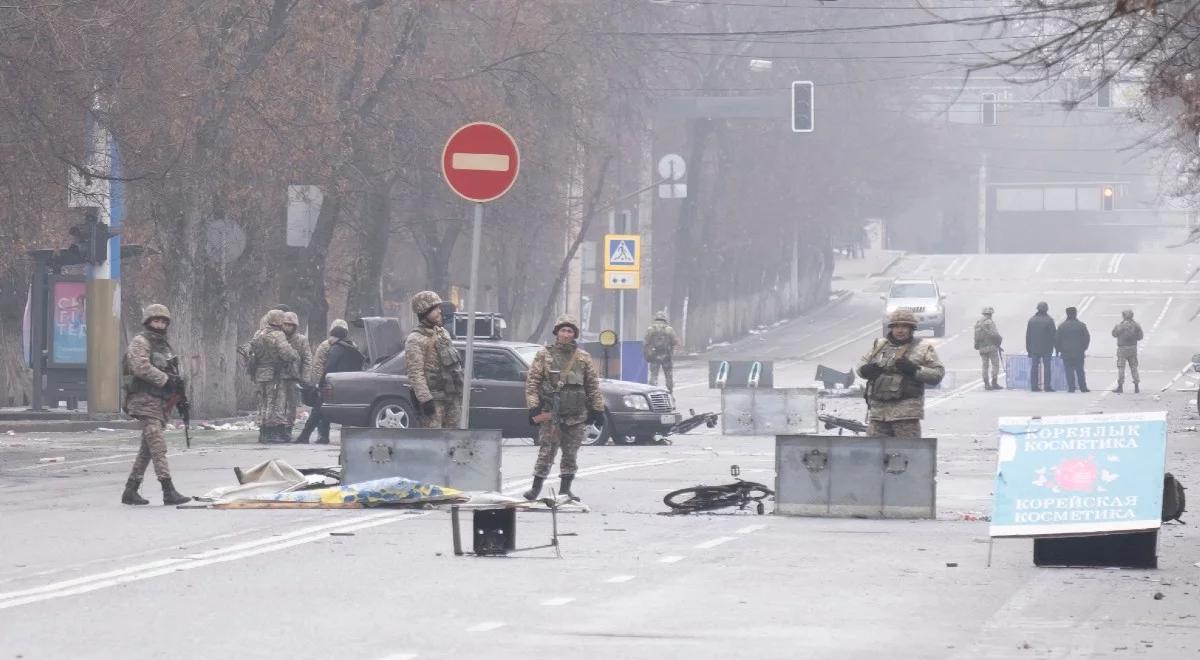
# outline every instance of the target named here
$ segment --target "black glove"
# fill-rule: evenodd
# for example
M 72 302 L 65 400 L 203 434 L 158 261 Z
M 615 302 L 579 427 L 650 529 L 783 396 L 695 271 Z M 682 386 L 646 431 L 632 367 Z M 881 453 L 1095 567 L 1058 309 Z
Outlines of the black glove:
M 587 420 L 589 424 L 599 427 L 603 427 L 605 423 L 605 413 L 602 411 L 590 411 Z
M 181 376 L 173 374 L 168 375 L 168 380 L 165 386 L 166 390 L 173 393 L 184 393 L 186 390 L 186 380 Z
M 542 413 L 539 407 L 532 407 L 528 409 L 528 419 L 531 426 L 536 426 L 537 424 L 533 418 Z
M 915 376 L 919 368 L 918 366 L 906 357 L 901 357 L 894 362 L 895 367 L 904 374 L 910 376 Z
M 862 377 L 867 380 L 873 380 L 883 373 L 883 368 L 875 363 L 868 363 L 860 368 L 859 372 Z
M 436 407 L 432 399 L 421 403 L 420 409 L 423 415 L 427 417 L 433 416 L 436 412 Z

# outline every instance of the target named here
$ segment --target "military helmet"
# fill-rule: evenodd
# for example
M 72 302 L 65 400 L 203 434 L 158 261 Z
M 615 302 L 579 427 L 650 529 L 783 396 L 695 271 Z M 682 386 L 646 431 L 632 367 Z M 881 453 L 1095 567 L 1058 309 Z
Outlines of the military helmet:
M 424 317 L 429 311 L 438 306 L 443 302 L 439 295 L 435 292 L 431 291 L 421 291 L 413 296 L 411 303 L 412 309 L 419 319 Z
M 669 323 L 669 319 L 666 311 L 661 311 L 656 313 L 653 319 L 657 321 L 660 320 L 665 323 Z
M 161 304 L 150 304 L 143 311 L 143 325 L 146 325 L 151 320 L 155 318 L 162 318 L 169 322 L 171 321 L 170 313 L 167 307 Z
M 298 315 L 294 312 L 289 311 L 287 312 L 283 312 L 283 319 L 281 322 L 282 324 L 287 325 L 299 326 L 299 320 Z
M 347 322 L 344 320 L 339 318 L 334 320 L 331 324 L 330 329 L 330 334 L 332 334 L 333 330 L 340 328 L 348 331 L 349 329 Z
M 888 327 L 893 327 L 897 325 L 908 325 L 914 328 L 918 325 L 917 318 L 910 309 L 897 309 L 890 313 L 888 319 Z
M 994 314 L 994 310 L 992 306 L 987 306 L 982 309 L 982 313 L 983 315 L 987 315 L 989 316 Z
M 273 309 L 268 312 L 266 316 L 266 324 L 271 327 L 280 328 L 285 322 L 285 317 L 286 313 L 277 309 Z
M 577 338 L 580 334 L 580 331 L 578 323 L 574 316 L 567 314 L 563 314 L 558 317 L 553 328 L 555 334 L 563 327 L 570 326 L 574 331 Z

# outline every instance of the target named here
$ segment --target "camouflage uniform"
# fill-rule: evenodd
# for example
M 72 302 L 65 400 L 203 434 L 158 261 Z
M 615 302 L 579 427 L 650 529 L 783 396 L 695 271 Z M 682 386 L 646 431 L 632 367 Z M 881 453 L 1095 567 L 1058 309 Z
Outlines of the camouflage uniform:
M 983 316 L 975 323 L 974 332 L 974 346 L 981 356 L 982 378 L 985 388 L 989 390 L 999 389 L 998 378 L 1000 367 L 1000 348 L 1002 339 L 992 318 L 994 311 L 991 307 L 985 307 L 982 312 Z
M 649 385 L 657 385 L 660 367 L 664 374 L 667 389 L 673 393 L 673 352 L 679 344 L 679 339 L 671 326 L 665 313 L 658 313 L 652 325 L 646 329 L 643 345 L 643 353 L 649 367 Z
M 531 417 L 540 412 L 552 412 L 552 418 L 540 423 L 538 440 L 539 452 L 534 468 L 535 490 L 540 490 L 541 482 L 548 476 L 559 448 L 563 451 L 559 473 L 563 479 L 562 493 L 570 495 L 570 484 L 577 470 L 577 455 L 585 435 L 586 422 L 604 412 L 605 404 L 599 385 L 599 375 L 590 355 L 578 347 L 574 340 L 563 342 L 557 338 L 537 352 L 528 372 L 526 386 L 526 401 Z M 554 330 L 556 334 L 563 327 L 572 327 L 578 337 L 578 326 L 573 317 L 564 314 L 557 320 Z
M 168 400 L 174 392 L 171 388 L 173 376 L 179 387 L 183 386 L 178 373 L 178 359 L 168 341 L 165 332 L 152 329 L 149 323 L 155 319 L 171 320 L 166 306 L 154 304 L 145 309 L 143 318 L 144 331 L 133 337 L 127 349 L 124 362 L 125 412 L 142 423 L 142 432 L 140 449 L 130 472 L 121 501 L 127 504 L 148 504 L 138 493 L 146 469 L 152 462 L 157 479 L 162 483 L 165 504 L 178 504 L 191 500 L 175 492 L 167 459 L 167 447 L 164 434 L 165 425 L 169 415 Z
M 1112 329 L 1112 336 L 1117 339 L 1116 361 L 1118 372 L 1118 384 L 1114 392 L 1122 392 L 1125 378 L 1125 368 L 1128 363 L 1132 381 L 1135 387 L 1135 391 L 1140 391 L 1140 382 L 1138 352 L 1138 342 L 1144 339 L 1144 333 L 1142 327 L 1133 318 L 1133 312 L 1125 309 L 1122 313 L 1123 319 Z
M 435 292 L 424 291 L 415 295 L 412 300 L 412 308 L 421 323 L 410 332 L 405 344 L 405 361 L 412 394 L 416 404 L 419 424 L 423 428 L 458 428 L 461 417 L 461 397 L 463 390 L 463 370 L 462 359 L 445 328 L 430 321 L 427 314 L 443 302 Z M 426 414 L 425 409 L 432 402 L 433 414 Z
M 296 412 L 300 404 L 300 387 L 309 383 L 307 379 L 310 374 L 313 360 L 313 353 L 306 335 L 295 330 L 299 323 L 298 316 L 292 312 L 285 312 L 285 333 L 288 337 L 289 344 L 297 353 L 299 360 L 294 366 L 286 371 L 284 381 L 286 414 L 288 421 L 284 426 L 289 440 L 297 416 Z M 290 334 L 286 333 L 289 325 L 294 329 Z
M 319 386 L 323 382 L 326 371 L 328 355 L 331 347 L 339 340 L 331 335 L 319 344 L 313 355 L 310 368 L 306 378 L 307 383 Z M 348 330 L 348 324 L 343 319 L 335 319 L 332 323 L 329 330 L 331 334 L 335 328 L 340 328 Z
M 267 330 L 256 336 L 253 350 L 255 357 L 254 381 L 258 384 L 259 423 L 263 429 L 263 441 L 283 441 L 283 436 L 292 420 L 287 411 L 289 400 L 294 404 L 294 395 L 290 398 L 285 379 L 291 376 L 293 381 L 290 389 L 294 389 L 294 382 L 300 372 L 301 355 L 292 345 L 282 328 L 287 313 L 273 309 L 269 314 L 269 325 Z
M 921 421 L 924 417 L 925 386 L 939 384 L 944 376 L 945 370 L 932 344 L 913 337 L 906 343 L 898 343 L 890 332 L 887 337 L 875 339 L 872 350 L 861 358 L 857 371 L 859 375 L 868 380 L 867 398 L 869 410 L 869 423 L 868 436 L 921 437 Z M 909 324 L 915 329 L 916 321 L 911 312 L 901 310 L 892 314 L 888 325 Z M 916 366 L 915 372 L 904 374 L 897 363 L 903 357 Z

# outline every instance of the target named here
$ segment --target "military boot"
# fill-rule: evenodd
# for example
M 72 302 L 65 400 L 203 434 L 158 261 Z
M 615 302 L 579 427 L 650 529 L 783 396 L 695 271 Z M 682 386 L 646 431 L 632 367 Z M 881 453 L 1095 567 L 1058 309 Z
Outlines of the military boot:
M 1117 394 L 1123 393 L 1123 385 L 1122 383 L 1118 383 L 1118 385 L 1111 391 L 1114 393 L 1119 393 Z
M 991 382 L 992 388 L 994 390 L 1000 390 L 1001 388 L 998 384 L 998 380 L 994 376 Z
M 1134 385 L 1134 393 L 1140 393 L 1140 387 L 1139 383 L 1135 382 Z
M 293 442 L 293 427 L 290 425 L 286 425 L 279 427 L 279 442 L 282 443 L 289 444 Z
M 524 499 L 531 501 L 536 500 L 544 484 L 544 477 L 534 476 L 531 488 L 524 493 Z
M 579 501 L 580 498 L 571 491 L 571 486 L 575 475 L 561 475 L 559 494 L 568 496 L 573 501 Z
M 164 505 L 179 505 L 189 502 L 192 498 L 181 494 L 176 491 L 173 485 L 171 478 L 160 479 L 163 492 L 163 497 Z
M 146 505 L 150 502 L 140 496 L 139 491 L 141 483 L 141 479 L 128 478 L 121 500 L 122 504 L 133 505 Z

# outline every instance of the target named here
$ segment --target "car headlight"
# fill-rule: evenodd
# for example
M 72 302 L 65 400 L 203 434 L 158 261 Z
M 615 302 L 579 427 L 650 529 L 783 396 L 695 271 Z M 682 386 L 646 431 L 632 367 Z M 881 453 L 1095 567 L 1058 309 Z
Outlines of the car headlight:
M 623 402 L 626 407 L 638 410 L 650 410 L 649 400 L 644 396 L 639 394 L 632 394 L 624 396 Z

